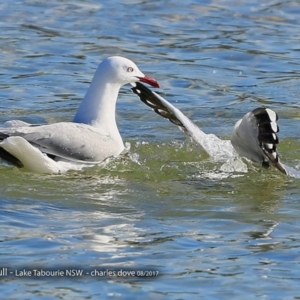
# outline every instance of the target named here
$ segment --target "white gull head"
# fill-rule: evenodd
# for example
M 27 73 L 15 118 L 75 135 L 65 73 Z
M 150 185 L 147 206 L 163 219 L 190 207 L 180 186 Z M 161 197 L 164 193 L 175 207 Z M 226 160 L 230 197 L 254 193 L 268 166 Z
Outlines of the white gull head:
M 158 82 L 154 79 L 142 73 L 134 62 L 126 58 L 118 56 L 113 56 L 105 59 L 100 63 L 96 72 L 95 77 L 99 72 L 101 75 L 104 73 L 107 80 L 114 84 L 122 86 L 126 84 L 133 83 L 140 81 L 147 83 L 154 87 L 159 87 Z

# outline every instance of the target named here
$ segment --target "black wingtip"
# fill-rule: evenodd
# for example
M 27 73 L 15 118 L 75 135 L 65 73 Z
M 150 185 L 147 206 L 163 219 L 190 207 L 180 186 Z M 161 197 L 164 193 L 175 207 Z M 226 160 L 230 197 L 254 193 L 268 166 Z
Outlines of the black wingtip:
M 279 142 L 277 134 L 279 131 L 279 127 L 277 123 L 278 117 L 277 113 L 270 109 L 261 107 L 254 110 L 252 112 L 256 119 L 258 130 L 258 139 L 261 148 L 264 153 L 268 158 L 271 164 L 277 168 L 280 171 L 285 174 L 288 174 L 282 165 L 279 160 L 279 156 L 277 151 L 276 146 Z
M 273 110 L 266 108 L 258 108 L 252 111 L 252 112 L 256 119 L 259 132 L 258 137 L 259 141 L 262 143 L 267 143 L 278 144 L 279 142 L 276 132 L 277 134 L 279 131 L 279 127 L 276 121 L 278 120 L 278 116 Z
M 141 83 L 137 82 L 135 87 L 131 88 L 134 93 L 139 96 L 140 100 L 155 111 L 157 114 L 167 119 L 174 124 L 180 127 L 180 128 L 184 128 L 184 126 L 181 121 L 177 118 L 171 110 L 167 108 L 158 97 L 156 93 L 152 92 L 151 90 Z
M 134 93 L 139 96 L 140 100 L 153 109 L 157 108 L 158 105 L 154 102 L 150 102 L 150 99 L 155 99 L 154 95 L 151 90 L 141 83 L 139 82 L 135 82 L 136 86 L 131 88 Z

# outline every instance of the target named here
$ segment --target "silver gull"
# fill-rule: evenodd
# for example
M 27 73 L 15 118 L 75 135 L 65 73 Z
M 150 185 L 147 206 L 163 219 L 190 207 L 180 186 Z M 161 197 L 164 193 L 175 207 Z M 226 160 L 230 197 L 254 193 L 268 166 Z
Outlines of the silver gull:
M 124 145 L 116 123 L 115 113 L 118 94 L 121 87 L 127 83 L 143 82 L 155 87 L 160 87 L 156 80 L 143 74 L 136 65 L 130 60 L 123 57 L 113 56 L 105 59 L 99 64 L 92 81 L 80 106 L 74 118 L 73 122 L 62 122 L 40 126 L 32 125 L 22 121 L 16 120 L 6 122 L 3 128 L 0 128 L 0 157 L 12 163 L 29 171 L 41 173 L 61 173 L 73 169 L 80 169 L 86 166 L 92 166 L 106 159 L 107 157 L 119 155 L 124 149 Z

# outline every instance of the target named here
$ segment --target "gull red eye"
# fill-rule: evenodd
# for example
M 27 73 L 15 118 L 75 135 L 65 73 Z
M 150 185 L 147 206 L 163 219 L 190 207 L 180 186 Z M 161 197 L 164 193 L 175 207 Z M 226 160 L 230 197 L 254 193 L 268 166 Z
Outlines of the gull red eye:
M 127 70 L 127 72 L 133 72 L 134 69 L 132 67 L 128 67 Z

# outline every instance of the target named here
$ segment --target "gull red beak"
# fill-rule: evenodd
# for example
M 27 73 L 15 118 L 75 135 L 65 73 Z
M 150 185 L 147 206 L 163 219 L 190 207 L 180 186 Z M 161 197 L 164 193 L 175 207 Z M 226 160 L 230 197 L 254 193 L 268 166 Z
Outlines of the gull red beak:
M 146 83 L 154 87 L 158 88 L 160 87 L 158 82 L 153 78 L 149 76 L 145 75 L 144 77 L 138 77 L 138 79 L 142 82 Z

